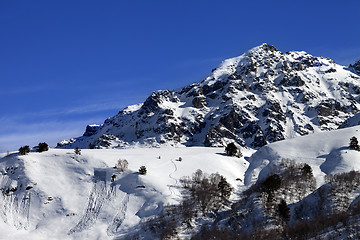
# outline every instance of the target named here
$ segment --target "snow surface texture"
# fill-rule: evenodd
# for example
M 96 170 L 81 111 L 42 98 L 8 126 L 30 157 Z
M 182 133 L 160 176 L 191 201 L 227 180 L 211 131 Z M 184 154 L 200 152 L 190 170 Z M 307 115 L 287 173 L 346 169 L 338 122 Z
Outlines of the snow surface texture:
M 2 193 L 0 197 L 0 239 L 108 239 L 119 238 L 138 229 L 143 221 L 149 217 L 158 215 L 166 204 L 177 204 L 181 199 L 181 190 L 180 177 L 191 176 L 198 168 L 208 173 L 218 172 L 226 177 L 233 187 L 237 188 L 244 184 L 236 178 L 242 179 L 249 163 L 242 158 L 228 157 L 223 153 L 223 149 L 198 147 L 186 148 L 143 148 L 119 150 L 82 150 L 80 155 L 76 155 L 73 150 L 51 149 L 46 152 L 40 153 L 32 152 L 28 155 L 23 156 L 13 153 L 0 159 L 0 186 Z M 119 159 L 127 159 L 129 163 L 129 169 L 121 174 L 113 168 Z M 147 168 L 147 175 L 138 175 L 138 168 L 143 165 Z M 244 151 L 245 155 L 250 156 L 253 151 Z M 115 173 L 116 179 L 111 180 Z M 183 161 L 178 161 L 180 156 Z
M 305 52 L 293 52 L 282 53 L 272 46 L 264 44 L 250 50 L 239 57 L 225 60 L 204 80 L 174 91 L 165 90 L 153 92 L 144 103 L 127 107 L 116 115 L 105 120 L 103 125 L 88 125 L 83 137 L 61 141 L 58 146 L 64 148 L 124 148 L 144 144 L 149 146 L 170 145 L 182 144 L 188 146 L 224 146 L 228 143 L 234 141 L 243 146 L 258 148 L 272 142 L 320 131 L 337 129 L 345 120 L 357 113 L 360 108 L 359 102 L 360 92 L 360 77 L 354 69 L 335 64 L 331 58 L 315 57 Z
M 311 165 L 318 187 L 323 186 L 325 175 L 360 169 L 359 152 L 348 148 L 351 136 L 360 137 L 360 126 L 313 134 L 270 144 L 256 151 L 243 149 L 244 158 L 226 157 L 222 148 L 188 147 L 137 148 L 129 149 L 94 149 L 82 150 L 82 155 L 75 155 L 73 150 L 54 149 L 41 153 L 32 152 L 28 155 L 23 156 L 13 153 L 0 159 L 1 180 L 0 213 L 3 220 L 0 224 L 1 237 L 8 239 L 122 239 L 126 234 L 136 232 L 148 217 L 158 215 L 166 204 L 178 204 L 181 198 L 181 190 L 180 177 L 190 176 L 198 169 L 208 173 L 217 172 L 225 176 L 237 193 L 256 181 L 263 179 L 271 173 L 272 168 L 284 158 Z M 128 159 L 130 169 L 120 174 L 113 168 L 119 159 Z M 139 175 L 138 170 L 143 165 L 147 167 L 147 175 Z M 358 199 L 354 194 L 349 201 Z M 236 199 L 238 195 L 233 193 L 232 200 Z M 309 195 L 309 202 L 316 198 Z M 110 180 L 115 173 L 115 181 Z
M 272 173 L 272 167 L 279 164 L 280 160 L 287 159 L 294 160 L 301 163 L 306 163 L 311 166 L 315 177 L 319 186 L 323 184 L 325 175 L 347 172 L 353 170 L 360 171 L 359 152 L 349 148 L 350 138 L 354 136 L 360 138 L 360 126 L 350 128 L 341 129 L 334 131 L 317 133 L 284 141 L 281 141 L 267 145 L 255 152 L 248 160 L 250 165 L 245 174 L 245 184 L 249 185 L 256 182 L 259 179 L 264 179 Z

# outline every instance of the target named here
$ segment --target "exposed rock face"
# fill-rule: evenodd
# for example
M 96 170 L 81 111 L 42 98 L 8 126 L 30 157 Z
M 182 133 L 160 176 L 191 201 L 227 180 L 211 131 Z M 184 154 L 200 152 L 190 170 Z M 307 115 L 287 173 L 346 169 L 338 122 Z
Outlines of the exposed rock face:
M 193 104 L 195 108 L 202 108 L 206 106 L 206 98 L 204 97 L 196 97 L 192 100 L 192 104 Z
M 87 125 L 85 133 L 84 132 L 83 136 L 91 136 L 97 133 L 97 131 L 102 127 L 99 125 Z
M 328 58 L 314 57 L 304 52 L 294 52 L 282 53 L 272 46 L 263 44 L 238 57 L 226 60 L 219 66 L 204 80 L 187 86 L 178 91 L 172 91 L 166 90 L 153 92 L 144 103 L 126 108 L 113 117 L 108 118 L 100 127 L 88 127 L 84 135 L 74 141 L 65 141 L 60 145 L 67 148 L 80 147 L 125 147 L 137 143 L 155 146 L 166 143 L 171 145 L 182 144 L 189 146 L 197 145 L 214 146 L 223 146 L 232 141 L 236 141 L 240 145 L 258 148 L 268 143 L 319 131 L 336 129 L 348 118 L 358 112 L 360 93 L 360 77 Z
M 350 64 L 349 68 L 352 68 L 356 73 L 360 75 L 360 60 L 356 61 L 354 65 L 352 65 Z

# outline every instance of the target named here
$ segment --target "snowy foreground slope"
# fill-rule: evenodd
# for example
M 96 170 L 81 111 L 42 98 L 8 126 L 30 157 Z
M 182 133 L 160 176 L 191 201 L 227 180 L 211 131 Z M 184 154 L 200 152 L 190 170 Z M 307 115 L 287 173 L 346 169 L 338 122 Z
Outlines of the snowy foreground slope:
M 0 187 L 3 193 L 0 197 L 0 239 L 114 239 L 137 229 L 140 222 L 150 216 L 158 215 L 166 204 L 175 204 L 179 202 L 181 185 L 179 181 L 181 177 L 190 176 L 199 168 L 208 173 L 218 172 L 226 177 L 233 187 L 237 188 L 243 183 L 236 178 L 242 179 L 249 163 L 242 159 L 224 156 L 223 148 L 203 148 L 199 147 L 183 148 L 140 148 L 121 150 L 82 150 L 82 155 L 75 155 L 73 150 L 51 149 L 47 152 L 39 153 L 32 152 L 28 155 L 20 156 L 16 153 L 0 158 Z M 117 175 L 115 181 L 111 183 L 111 177 L 116 171 L 113 167 L 119 159 L 127 159 L 129 163 L 129 169 L 125 172 Z M 147 175 L 138 175 L 138 168 L 143 165 L 147 168 Z M 250 155 L 251 151 L 244 151 L 245 155 Z M 177 161 L 181 157 L 183 161 Z
M 360 137 L 360 126 L 327 132 L 323 132 L 273 143 L 263 147 L 252 155 L 253 151 L 243 149 L 244 158 L 225 157 L 222 148 L 186 147 L 174 148 L 170 147 L 156 148 L 110 149 L 83 149 L 81 155 L 75 155 L 73 149 L 54 149 L 41 153 L 32 152 L 24 157 L 14 153 L 0 158 L 0 187 L 3 194 L 0 194 L 0 239 L 122 239 L 126 234 L 136 232 L 147 218 L 159 214 L 166 204 L 177 204 L 181 199 L 181 189 L 180 178 L 191 175 L 198 169 L 208 173 L 221 173 L 235 189 L 236 194 L 231 195 L 234 202 L 244 185 L 248 185 L 266 177 L 280 160 L 286 158 L 309 164 L 312 168 L 319 187 L 324 183 L 324 175 L 360 169 L 359 152 L 348 149 L 349 139 L 353 136 Z M 119 159 L 128 159 L 129 169 L 123 173 L 117 173 L 113 167 Z M 147 175 L 139 175 L 138 170 L 143 165 L 147 167 Z M 111 177 L 115 172 L 117 176 L 115 182 L 111 182 Z M 180 156 L 183 161 L 178 161 Z
M 328 174 L 333 174 L 347 172 L 354 170 L 360 170 L 360 161 L 358 161 L 360 154 L 358 151 L 349 149 L 350 138 L 354 136 L 358 138 L 360 137 L 360 126 L 350 127 L 352 128 L 341 129 L 334 131 L 317 133 L 306 136 L 291 139 L 270 144 L 260 149 L 249 158 L 250 165 L 245 174 L 245 184 L 249 185 L 256 182 L 258 179 L 263 179 L 270 174 L 273 165 L 278 165 L 281 160 L 286 159 L 294 160 L 301 163 L 307 163 L 312 167 L 318 186 L 324 183 L 324 176 Z

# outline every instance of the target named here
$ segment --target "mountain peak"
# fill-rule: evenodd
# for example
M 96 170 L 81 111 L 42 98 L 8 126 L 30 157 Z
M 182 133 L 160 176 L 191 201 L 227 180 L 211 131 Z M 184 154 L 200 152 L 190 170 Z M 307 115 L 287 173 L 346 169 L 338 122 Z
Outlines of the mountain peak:
M 100 126 L 89 126 L 85 135 L 74 140 L 62 142 L 59 146 L 67 148 L 80 147 L 115 148 L 138 144 L 153 146 L 158 146 L 162 144 L 194 146 L 224 146 L 228 143 L 234 141 L 241 145 L 256 148 L 272 142 L 320 131 L 336 129 L 347 119 L 359 111 L 360 85 L 359 76 L 336 64 L 330 58 L 315 57 L 305 52 L 294 51 L 283 53 L 277 50 L 274 46 L 264 43 L 237 57 L 225 60 L 202 81 L 198 83 L 194 83 L 176 91 L 154 91 L 145 102 L 122 111 L 117 115 L 108 119 Z
M 269 51 L 273 52 L 274 51 L 278 51 L 275 46 L 265 43 L 262 44 L 252 49 L 254 51 L 260 50 L 265 51 Z

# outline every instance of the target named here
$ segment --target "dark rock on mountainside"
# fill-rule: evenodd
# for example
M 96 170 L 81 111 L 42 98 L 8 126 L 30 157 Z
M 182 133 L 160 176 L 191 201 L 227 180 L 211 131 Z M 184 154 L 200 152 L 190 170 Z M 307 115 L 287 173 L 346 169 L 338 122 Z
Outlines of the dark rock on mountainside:
M 97 132 L 100 128 L 102 126 L 98 125 L 87 125 L 85 133 L 84 132 L 83 136 L 91 136 L 97 133 Z
M 315 57 L 303 52 L 291 52 L 283 53 L 267 43 L 250 50 L 241 56 L 223 61 L 209 76 L 199 83 L 194 83 L 176 91 L 164 90 L 154 92 L 146 99 L 144 103 L 127 107 L 114 116 L 109 118 L 100 126 L 88 126 L 83 136 L 75 139 L 65 140 L 59 143 L 59 147 L 69 148 L 80 147 L 110 148 L 125 147 L 136 144 L 155 146 L 162 144 L 194 146 L 225 146 L 230 142 L 234 141 L 243 146 L 258 148 L 268 143 L 311 133 L 315 131 L 324 131 L 338 128 L 344 121 L 358 112 L 360 95 L 360 76 L 337 64 L 329 58 Z M 360 69 L 360 62 L 350 67 L 356 71 Z
M 355 62 L 356 63 L 352 65 L 350 64 L 349 68 L 351 68 L 358 74 L 360 74 L 360 60 L 359 60 Z

